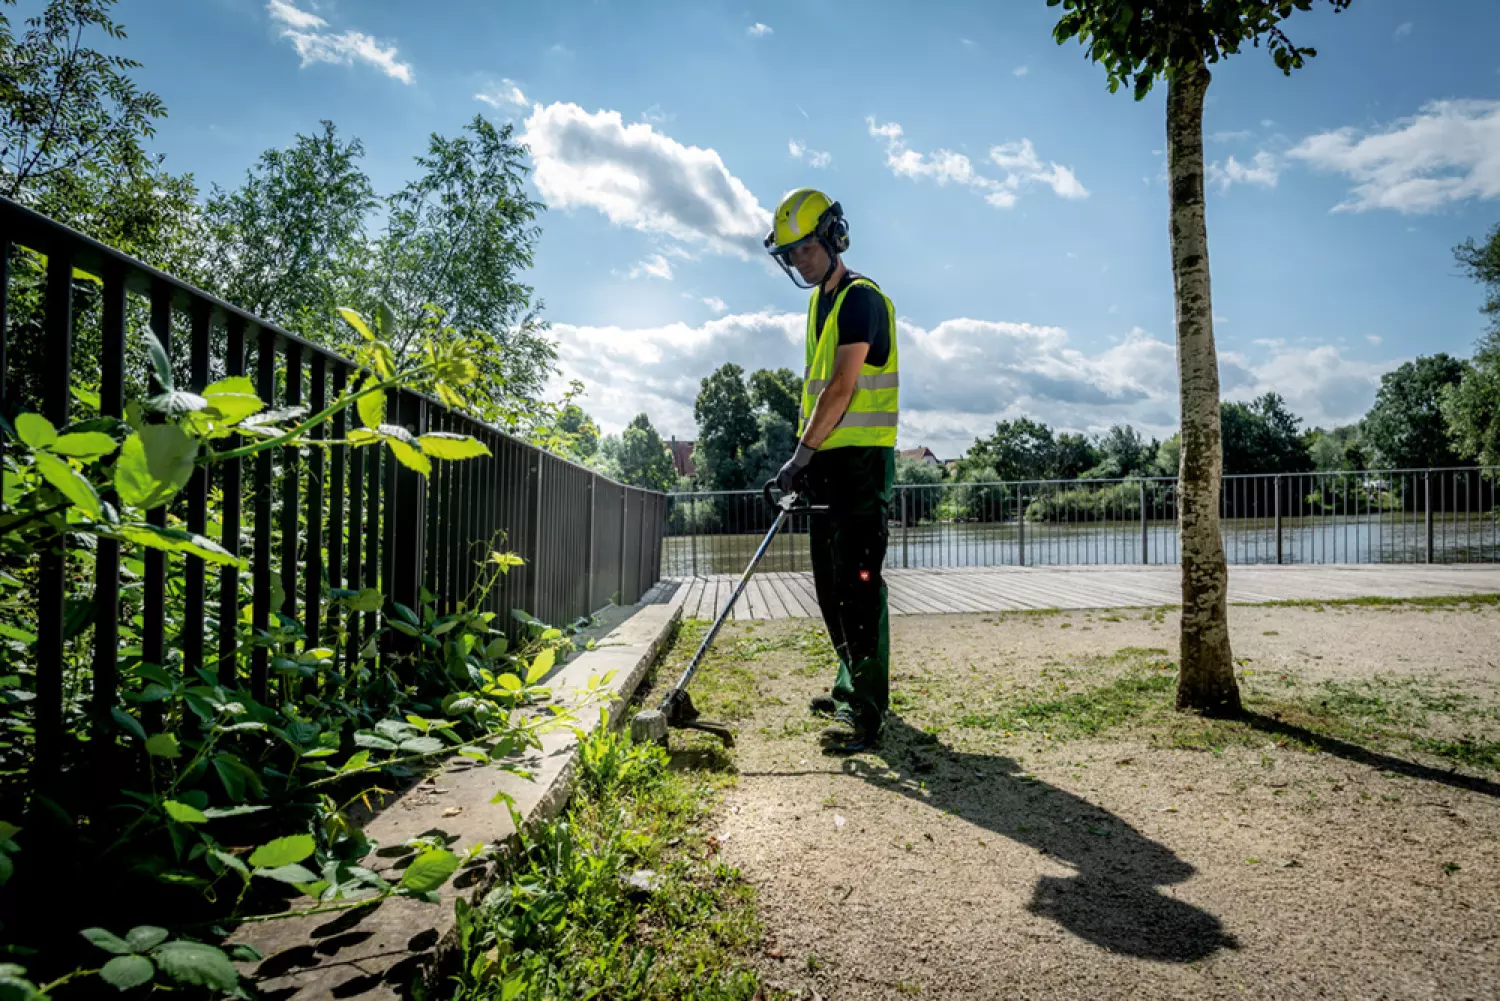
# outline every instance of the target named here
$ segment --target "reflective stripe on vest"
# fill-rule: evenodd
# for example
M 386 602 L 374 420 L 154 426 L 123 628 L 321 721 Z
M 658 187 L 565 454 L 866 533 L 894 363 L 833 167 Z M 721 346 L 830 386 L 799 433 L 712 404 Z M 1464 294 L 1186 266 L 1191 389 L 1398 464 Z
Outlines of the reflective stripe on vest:
M 818 398 L 831 382 L 838 346 L 837 323 L 845 295 L 856 285 L 866 285 L 885 299 L 889 326 L 889 352 L 884 366 L 863 365 L 845 413 L 819 449 L 853 446 L 895 447 L 899 417 L 899 376 L 894 305 L 875 284 L 864 278 L 857 278 L 838 295 L 820 331 L 816 326 L 818 293 L 814 292 L 810 301 L 806 337 L 806 355 L 799 436 L 804 433 Z

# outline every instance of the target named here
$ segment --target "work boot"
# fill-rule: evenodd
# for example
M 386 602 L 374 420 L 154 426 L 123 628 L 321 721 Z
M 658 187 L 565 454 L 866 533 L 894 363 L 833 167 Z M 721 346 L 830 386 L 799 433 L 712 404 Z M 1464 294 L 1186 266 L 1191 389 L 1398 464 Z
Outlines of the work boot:
M 808 707 L 812 714 L 831 718 L 835 716 L 838 708 L 837 704 L 831 696 L 825 694 L 816 696 L 810 700 Z
M 826 751 L 838 754 L 855 754 L 874 748 L 878 743 L 881 728 L 879 722 L 857 719 L 849 709 L 838 709 L 833 716 L 833 725 L 825 729 L 820 736 Z

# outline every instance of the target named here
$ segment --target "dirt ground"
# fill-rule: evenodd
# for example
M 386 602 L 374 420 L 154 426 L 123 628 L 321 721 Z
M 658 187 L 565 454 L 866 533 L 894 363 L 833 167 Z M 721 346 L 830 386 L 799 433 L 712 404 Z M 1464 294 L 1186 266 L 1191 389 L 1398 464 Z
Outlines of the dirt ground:
M 729 624 L 693 693 L 702 710 L 738 718 L 737 779 L 718 817 L 724 857 L 754 884 L 769 938 L 760 962 L 768 986 L 808 999 L 1192 998 L 1485 999 L 1500 997 L 1500 607 L 1455 608 L 1232 608 L 1233 642 L 1251 723 L 1213 723 L 1171 710 L 1176 623 L 1170 611 L 898 617 L 893 620 L 893 713 L 880 749 L 847 760 L 822 754 L 805 701 L 831 683 L 832 655 L 815 623 Z M 690 629 L 671 656 L 680 664 L 695 643 Z M 697 737 L 673 735 L 676 747 L 696 747 Z

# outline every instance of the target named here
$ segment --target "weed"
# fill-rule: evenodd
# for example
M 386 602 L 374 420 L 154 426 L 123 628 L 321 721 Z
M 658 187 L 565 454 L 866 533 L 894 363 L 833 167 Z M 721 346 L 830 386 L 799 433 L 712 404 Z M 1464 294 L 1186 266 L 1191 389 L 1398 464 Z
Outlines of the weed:
M 516 859 L 478 905 L 456 902 L 460 968 L 456 993 L 442 993 L 456 1001 L 574 997 L 604 997 L 650 1001 L 682 998 L 703 1001 L 748 1001 L 760 991 L 759 979 L 747 957 L 759 946 L 762 931 L 753 911 L 753 893 L 737 871 L 716 861 L 713 844 L 700 827 L 721 776 L 674 771 L 665 752 L 653 745 L 636 745 L 602 727 L 583 741 L 577 793 L 565 816 L 526 833 Z

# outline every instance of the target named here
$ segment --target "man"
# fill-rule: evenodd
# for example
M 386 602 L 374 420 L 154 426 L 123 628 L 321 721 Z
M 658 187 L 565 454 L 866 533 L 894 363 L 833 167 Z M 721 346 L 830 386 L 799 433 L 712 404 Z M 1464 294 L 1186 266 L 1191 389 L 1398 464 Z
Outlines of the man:
M 791 192 L 778 204 L 765 245 L 799 288 L 814 289 L 809 306 L 799 438 L 796 451 L 776 476 L 779 489 L 804 493 L 830 511 L 811 520 L 810 543 L 817 599 L 841 664 L 830 694 L 812 699 L 812 712 L 832 717 L 835 724 L 822 735 L 833 752 L 855 753 L 876 745 L 889 700 L 889 670 L 887 593 L 882 574 L 894 480 L 894 460 L 898 415 L 898 363 L 895 312 L 890 300 L 872 280 L 850 271 L 840 258 L 849 246 L 848 227 L 839 204 L 820 191 L 804 188 Z

